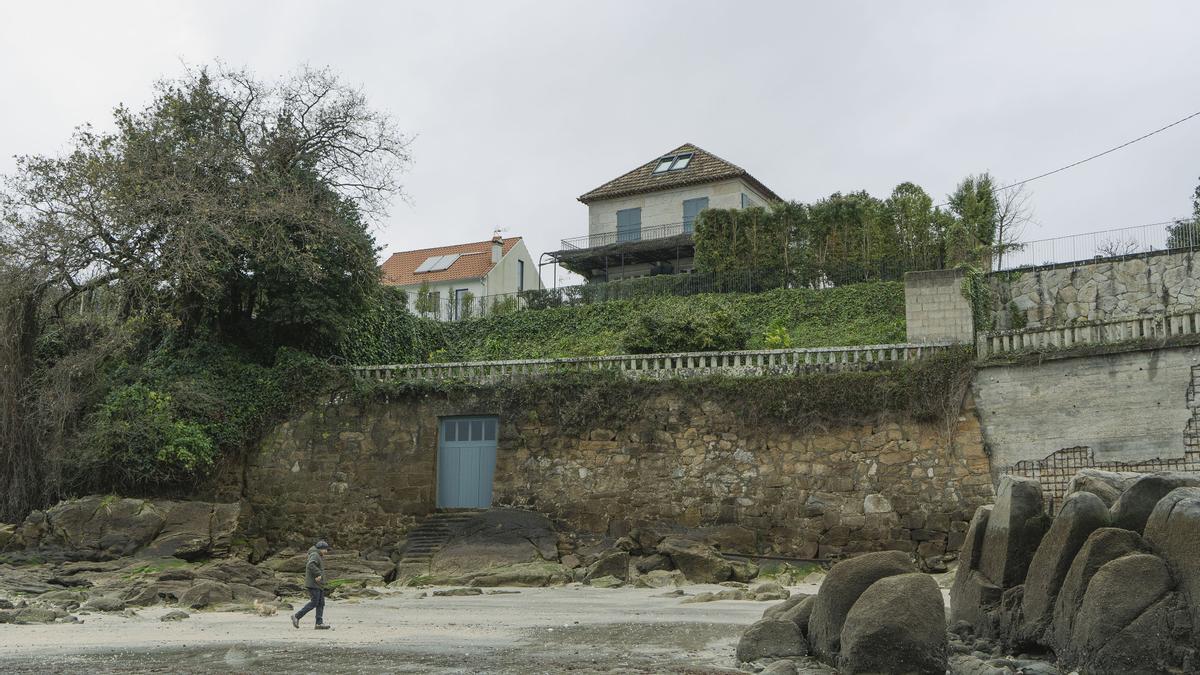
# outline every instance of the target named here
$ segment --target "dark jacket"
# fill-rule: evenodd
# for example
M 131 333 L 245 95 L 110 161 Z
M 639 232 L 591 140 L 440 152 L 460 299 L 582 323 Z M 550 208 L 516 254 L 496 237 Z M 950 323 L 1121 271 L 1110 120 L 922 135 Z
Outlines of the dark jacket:
M 309 550 L 305 568 L 306 574 L 305 584 L 307 588 L 323 589 L 325 585 L 323 559 L 315 546 Z M 316 577 L 321 577 L 319 583 Z

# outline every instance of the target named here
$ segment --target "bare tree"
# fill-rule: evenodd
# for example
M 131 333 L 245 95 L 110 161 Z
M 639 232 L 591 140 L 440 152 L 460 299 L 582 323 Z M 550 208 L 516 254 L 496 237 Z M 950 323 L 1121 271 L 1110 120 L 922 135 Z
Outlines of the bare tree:
M 997 269 L 1003 269 L 1003 259 L 1006 253 L 1021 250 L 1023 246 L 1021 242 L 1025 228 L 1032 218 L 1031 195 L 1023 185 L 996 192 L 995 236 L 992 246 Z

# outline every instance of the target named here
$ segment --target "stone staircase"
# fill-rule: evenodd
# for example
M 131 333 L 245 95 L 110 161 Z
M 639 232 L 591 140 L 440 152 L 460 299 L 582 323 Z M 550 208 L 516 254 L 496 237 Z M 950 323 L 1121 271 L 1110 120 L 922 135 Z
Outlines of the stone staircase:
M 404 552 L 398 564 L 398 569 L 412 573 L 420 573 L 428 570 L 433 558 L 460 526 L 480 512 L 473 510 L 436 511 L 428 516 L 414 529 L 409 532 Z

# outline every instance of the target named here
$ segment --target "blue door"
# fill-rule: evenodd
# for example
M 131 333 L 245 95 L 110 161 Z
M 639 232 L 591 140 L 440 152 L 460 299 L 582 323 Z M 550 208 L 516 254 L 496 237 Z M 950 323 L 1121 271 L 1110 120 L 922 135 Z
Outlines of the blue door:
M 486 509 L 491 507 L 493 481 L 496 459 L 497 435 L 497 421 L 495 417 L 455 417 L 441 419 L 437 467 L 438 479 L 437 508 L 457 508 Z
M 617 210 L 617 242 L 636 241 L 640 240 L 641 228 L 641 208 Z

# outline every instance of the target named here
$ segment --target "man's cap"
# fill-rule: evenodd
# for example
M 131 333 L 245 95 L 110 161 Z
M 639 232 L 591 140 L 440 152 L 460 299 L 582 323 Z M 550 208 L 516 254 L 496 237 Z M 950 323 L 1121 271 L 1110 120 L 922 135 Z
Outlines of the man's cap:
M 331 549 L 331 547 L 325 540 L 321 540 L 316 543 L 315 547 L 318 549 Z

